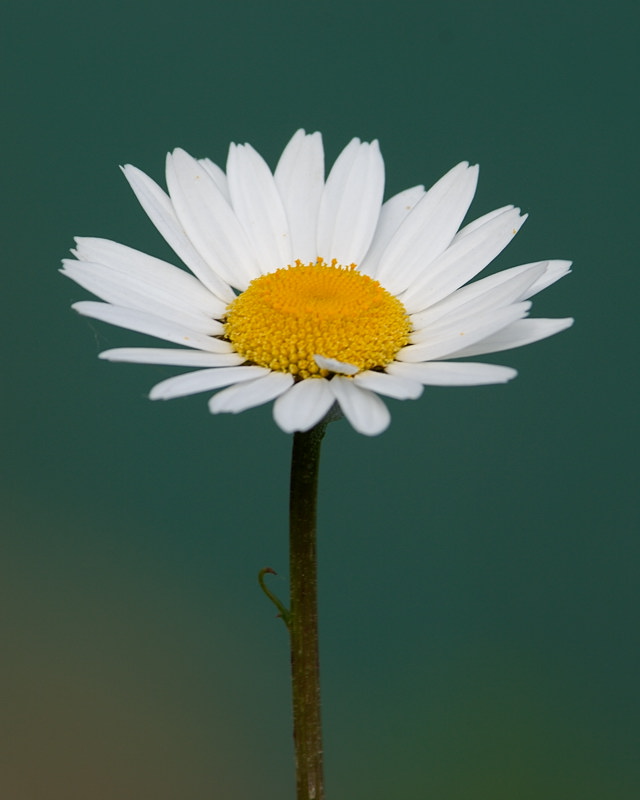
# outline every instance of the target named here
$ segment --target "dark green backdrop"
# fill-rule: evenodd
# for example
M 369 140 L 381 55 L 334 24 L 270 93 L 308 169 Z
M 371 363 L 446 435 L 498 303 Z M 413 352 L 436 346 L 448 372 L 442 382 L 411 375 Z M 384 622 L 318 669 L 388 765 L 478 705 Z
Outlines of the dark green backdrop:
M 117 169 L 130 161 L 162 181 L 164 153 L 176 145 L 223 163 L 229 141 L 251 141 L 273 164 L 296 127 L 322 130 L 330 162 L 352 136 L 380 139 L 387 168 L 387 194 L 434 180 L 461 159 L 480 162 L 481 176 L 473 217 L 512 201 L 531 213 L 523 231 L 497 262 L 499 268 L 549 257 L 575 259 L 574 273 L 536 299 L 536 316 L 576 316 L 576 327 L 553 339 L 492 359 L 519 368 L 519 379 L 504 387 L 428 390 L 418 402 L 392 403 L 393 425 L 383 436 L 368 440 L 339 422 L 328 431 L 321 482 L 321 610 L 328 797 L 352 800 L 633 800 L 640 795 L 638 753 L 638 543 L 636 507 L 636 407 L 637 227 L 637 23 L 632 2 L 443 3 L 336 2 L 4 2 L 2 26 L 3 346 L 3 454 L 0 600 L 0 796 L 9 800 L 283 800 L 292 796 L 286 632 L 256 587 L 255 573 L 267 563 L 281 572 L 274 588 L 286 593 L 286 515 L 289 438 L 275 427 L 268 409 L 213 419 L 203 396 L 152 405 L 145 393 L 172 369 L 100 363 L 99 350 L 138 342 L 134 335 L 77 317 L 68 306 L 87 294 L 56 272 L 75 235 L 110 237 L 163 257 L 170 256 Z

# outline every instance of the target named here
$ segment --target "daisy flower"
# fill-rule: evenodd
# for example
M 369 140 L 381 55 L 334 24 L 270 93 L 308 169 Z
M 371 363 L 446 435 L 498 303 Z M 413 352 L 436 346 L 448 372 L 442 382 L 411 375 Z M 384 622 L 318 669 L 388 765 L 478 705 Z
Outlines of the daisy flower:
M 152 387 L 151 399 L 167 399 L 220 389 L 208 400 L 211 413 L 238 412 L 272 401 L 275 421 L 285 432 L 308 431 L 336 405 L 358 433 L 374 435 L 386 429 L 391 416 L 381 396 L 402 399 L 419 398 L 424 386 L 455 386 L 505 383 L 517 374 L 510 367 L 457 359 L 510 349 L 550 336 L 571 325 L 572 319 L 527 319 L 532 296 L 569 272 L 570 261 L 550 260 L 520 265 L 470 283 L 506 246 L 526 219 L 516 207 L 504 206 L 461 227 L 475 191 L 479 168 L 460 162 L 428 190 L 416 185 L 383 202 L 384 166 L 377 142 L 350 141 L 325 177 L 321 134 L 298 131 L 287 145 L 273 173 L 251 145 L 231 145 L 225 171 L 208 159 L 196 159 L 178 148 L 166 157 L 167 193 L 142 171 L 128 164 L 123 173 L 152 222 L 190 272 L 119 243 L 99 238 L 77 238 L 74 259 L 64 260 L 62 272 L 105 302 L 81 301 L 72 307 L 81 314 L 173 343 L 181 348 L 117 348 L 99 354 L 105 360 L 195 368 Z

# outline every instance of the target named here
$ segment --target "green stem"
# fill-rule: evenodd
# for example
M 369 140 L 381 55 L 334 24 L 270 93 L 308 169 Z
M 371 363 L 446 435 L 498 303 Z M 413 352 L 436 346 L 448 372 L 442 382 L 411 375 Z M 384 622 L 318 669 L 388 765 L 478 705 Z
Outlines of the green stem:
M 324 800 L 320 700 L 317 594 L 316 517 L 320 449 L 327 422 L 322 422 L 309 431 L 294 433 L 290 488 L 290 608 L 287 622 L 290 633 L 295 754 L 296 760 L 296 800 Z

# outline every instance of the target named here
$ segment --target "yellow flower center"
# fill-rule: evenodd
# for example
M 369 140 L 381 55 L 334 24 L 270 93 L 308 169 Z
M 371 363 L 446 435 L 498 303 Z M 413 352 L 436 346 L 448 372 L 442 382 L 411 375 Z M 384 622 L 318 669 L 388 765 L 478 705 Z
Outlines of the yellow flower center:
M 291 373 L 299 379 L 326 376 L 330 372 L 319 368 L 314 359 L 314 354 L 344 362 L 363 370 L 383 367 L 392 361 L 397 353 L 408 341 L 410 322 L 402 303 L 390 294 L 375 280 L 359 272 L 354 265 L 344 267 L 333 261 L 329 266 L 320 258 L 316 263 L 303 264 L 299 262 L 255 279 L 228 307 L 225 319 L 225 336 L 247 361 L 278 371 Z

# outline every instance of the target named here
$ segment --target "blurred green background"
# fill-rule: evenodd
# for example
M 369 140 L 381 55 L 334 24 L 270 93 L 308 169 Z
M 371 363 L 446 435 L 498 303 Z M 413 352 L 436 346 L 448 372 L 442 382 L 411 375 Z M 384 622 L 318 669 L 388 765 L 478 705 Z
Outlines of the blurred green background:
M 356 800 L 591 800 L 640 797 L 637 475 L 634 325 L 638 294 L 637 231 L 637 5 L 632 3 L 380 2 L 4 2 L 2 15 L 4 327 L 2 529 L 0 563 L 0 797 L 10 800 L 236 800 L 293 798 L 286 631 L 256 586 L 256 572 L 267 564 L 279 571 L 272 588 L 286 595 L 286 508 L 290 439 L 276 428 L 267 407 L 233 417 L 210 417 L 204 395 L 155 405 L 145 398 L 149 388 L 175 369 L 102 363 L 96 353 L 109 347 L 142 343 L 142 337 L 80 318 L 68 306 L 88 295 L 56 272 L 75 235 L 107 237 L 172 260 L 117 168 L 131 162 L 163 182 L 163 155 L 176 145 L 224 164 L 229 141 L 249 141 L 273 164 L 295 129 L 322 130 L 329 164 L 352 136 L 380 139 L 387 170 L 387 196 L 416 183 L 430 184 L 461 159 L 481 163 L 481 178 L 471 217 L 512 202 L 530 212 L 529 222 L 491 269 L 547 258 L 572 258 L 575 272 L 535 300 L 534 316 L 576 316 L 574 328 L 552 339 L 487 359 L 514 366 L 521 374 L 509 386 L 427 390 L 418 402 L 392 402 L 393 426 L 379 438 L 360 437 L 341 421 L 328 430 L 321 477 L 321 625 L 328 798 Z

